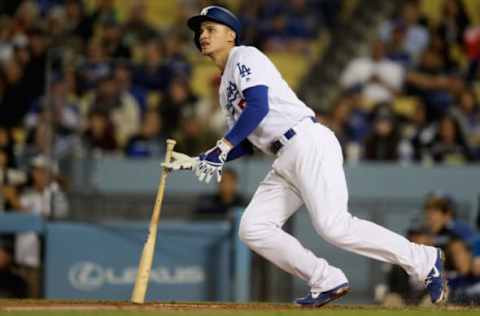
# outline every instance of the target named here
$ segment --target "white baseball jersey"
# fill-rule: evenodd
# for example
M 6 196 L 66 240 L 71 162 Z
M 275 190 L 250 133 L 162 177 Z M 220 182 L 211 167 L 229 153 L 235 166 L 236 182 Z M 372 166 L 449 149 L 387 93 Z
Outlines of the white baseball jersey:
M 252 133 L 247 137 L 250 142 L 265 153 L 271 154 L 269 147 L 271 143 L 289 129 L 307 117 L 316 115 L 300 100 L 291 89 L 271 61 L 257 48 L 249 46 L 238 46 L 231 49 L 221 80 L 219 90 L 220 104 L 226 113 L 229 129 L 233 126 L 240 116 L 246 104 L 242 91 L 254 86 L 263 85 L 268 87 L 268 95 L 269 111 L 267 115 Z

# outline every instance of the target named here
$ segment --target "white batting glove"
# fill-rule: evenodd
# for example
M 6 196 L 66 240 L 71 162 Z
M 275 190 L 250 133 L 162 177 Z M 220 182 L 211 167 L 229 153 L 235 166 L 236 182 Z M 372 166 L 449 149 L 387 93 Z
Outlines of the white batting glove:
M 169 171 L 186 170 L 192 170 L 196 167 L 198 163 L 198 159 L 194 158 L 182 153 L 176 152 L 172 152 L 171 161 L 169 162 L 164 162 L 160 165 L 164 168 Z
M 199 181 L 209 183 L 212 177 L 216 175 L 217 182 L 220 182 L 222 177 L 222 172 L 223 166 L 227 158 L 228 152 L 233 148 L 228 142 L 222 139 L 217 142 L 216 146 L 204 153 L 200 154 L 198 158 L 199 162 L 194 169 Z

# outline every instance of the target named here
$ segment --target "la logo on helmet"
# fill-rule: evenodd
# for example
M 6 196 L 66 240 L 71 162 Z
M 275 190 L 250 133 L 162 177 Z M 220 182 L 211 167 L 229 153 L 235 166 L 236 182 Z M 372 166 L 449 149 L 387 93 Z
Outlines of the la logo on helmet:
M 210 8 L 211 7 L 207 7 L 203 9 L 200 13 L 200 15 L 206 16 L 207 14 L 208 16 L 208 12 Z

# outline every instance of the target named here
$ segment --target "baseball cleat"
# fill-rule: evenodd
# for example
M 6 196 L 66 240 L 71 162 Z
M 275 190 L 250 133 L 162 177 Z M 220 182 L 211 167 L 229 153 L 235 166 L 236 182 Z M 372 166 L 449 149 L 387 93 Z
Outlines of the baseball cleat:
M 434 265 L 432 269 L 425 280 L 425 285 L 430 295 L 432 303 L 437 304 L 441 304 L 446 303 L 448 296 L 448 286 L 445 274 L 444 264 L 445 258 L 442 250 L 438 249 L 437 252 L 437 258 Z
M 303 307 L 310 308 L 316 308 L 321 307 L 326 304 L 333 301 L 338 299 L 345 295 L 349 292 L 350 288 L 348 283 L 344 283 L 330 290 L 322 292 L 310 291 L 306 297 L 300 298 L 295 300 L 295 303 Z

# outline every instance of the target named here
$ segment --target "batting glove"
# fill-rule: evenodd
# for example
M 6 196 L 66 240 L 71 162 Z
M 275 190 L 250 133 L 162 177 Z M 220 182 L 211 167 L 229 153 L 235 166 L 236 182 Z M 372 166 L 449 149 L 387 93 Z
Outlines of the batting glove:
M 164 168 L 169 171 L 186 170 L 193 170 L 196 166 L 199 160 L 182 153 L 176 152 L 172 152 L 172 154 L 170 162 L 164 162 L 160 165 Z
M 200 155 L 199 155 L 198 159 L 199 161 L 195 169 L 196 175 L 201 183 L 204 179 L 206 183 L 209 183 L 213 175 L 215 174 L 217 179 L 217 183 L 221 181 L 222 173 L 223 166 L 227 158 L 228 152 L 231 150 L 232 146 L 222 139 L 217 142 L 215 147 Z

